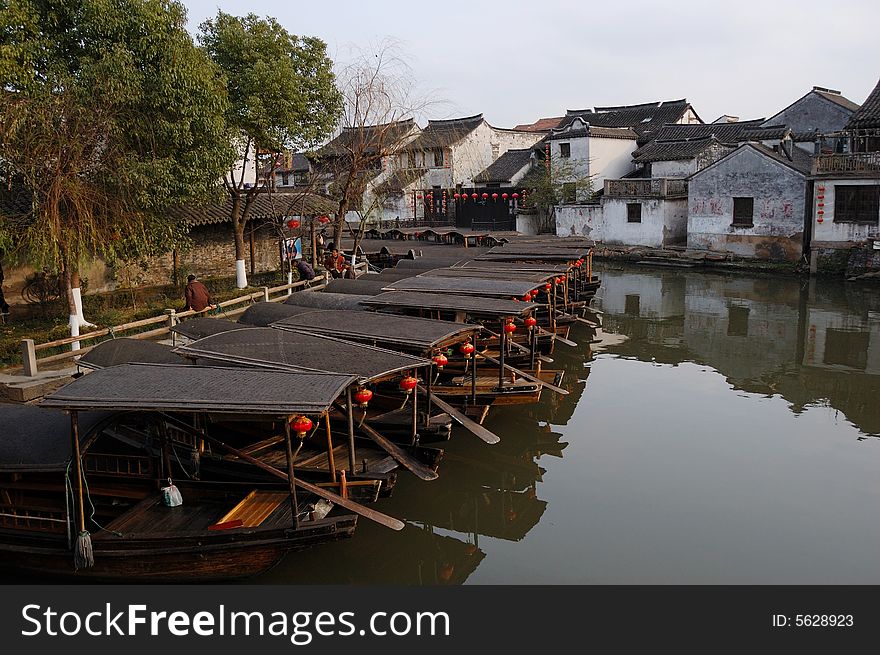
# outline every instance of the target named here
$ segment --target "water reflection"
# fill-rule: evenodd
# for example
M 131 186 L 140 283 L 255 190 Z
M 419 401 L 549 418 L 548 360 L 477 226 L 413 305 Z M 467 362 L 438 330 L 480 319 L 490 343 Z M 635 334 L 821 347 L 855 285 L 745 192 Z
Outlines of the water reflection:
M 685 360 L 707 365 L 724 375 L 734 388 L 753 393 L 782 395 L 796 414 L 811 406 L 826 405 L 841 412 L 863 432 L 875 436 L 880 435 L 880 409 L 877 402 L 880 389 L 880 295 L 875 287 L 851 285 L 838 282 L 784 277 L 706 274 L 674 270 L 625 270 L 609 268 L 602 273 L 603 284 L 595 304 L 605 311 L 604 331 L 626 336 L 626 341 L 607 347 L 608 352 L 641 360 L 677 364 Z

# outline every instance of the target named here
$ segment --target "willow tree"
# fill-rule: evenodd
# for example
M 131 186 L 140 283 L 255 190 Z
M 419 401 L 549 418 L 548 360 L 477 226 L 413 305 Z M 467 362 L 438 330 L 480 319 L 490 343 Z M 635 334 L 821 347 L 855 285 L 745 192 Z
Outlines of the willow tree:
M 228 137 L 239 149 L 239 164 L 228 168 L 223 177 L 223 185 L 231 202 L 230 217 L 234 232 L 237 287 L 247 287 L 245 264 L 245 233 L 252 205 L 258 194 L 267 192 L 269 186 L 258 179 L 258 172 L 267 178 L 272 176 L 276 154 L 289 150 L 309 149 L 326 139 L 337 122 L 341 104 L 325 42 L 313 37 L 299 37 L 291 34 L 273 18 L 260 18 L 253 14 L 238 18 L 220 11 L 215 18 L 205 21 L 200 27 L 199 42 L 211 58 L 225 72 L 230 105 L 225 117 Z M 267 153 L 267 169 L 258 171 L 257 161 L 260 153 Z
M 167 250 L 181 233 L 165 212 L 170 205 L 208 196 L 234 155 L 223 128 L 227 101 L 222 78 L 213 63 L 197 48 L 185 28 L 187 14 L 181 4 L 166 0 L 0 0 L 0 154 L 10 185 L 21 185 L 31 200 L 31 211 L 16 237 L 16 245 L 34 265 L 62 271 L 67 283 L 71 333 L 76 336 L 83 323 L 78 270 L 96 256 L 111 262 Z

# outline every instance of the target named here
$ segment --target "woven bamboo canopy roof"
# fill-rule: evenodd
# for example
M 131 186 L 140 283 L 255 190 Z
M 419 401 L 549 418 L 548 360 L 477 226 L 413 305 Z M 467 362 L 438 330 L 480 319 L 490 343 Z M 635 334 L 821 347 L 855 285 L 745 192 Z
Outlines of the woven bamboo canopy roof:
M 478 325 L 394 315 L 376 312 L 355 312 L 343 310 L 317 310 L 287 318 L 272 324 L 274 328 L 330 335 L 343 339 L 411 350 L 426 351 L 449 342 L 457 342 L 481 329 Z
M 432 365 L 431 360 L 390 350 L 345 341 L 328 336 L 266 328 L 252 328 L 216 334 L 178 348 L 174 351 L 193 359 L 291 371 L 329 372 L 353 376 L 362 381 L 378 380 L 408 370 Z
M 535 288 L 535 282 L 495 278 L 461 277 L 438 277 L 420 276 L 389 282 L 385 288 L 390 291 L 403 291 L 426 292 L 441 294 L 457 294 L 490 298 L 509 298 L 521 296 Z
M 364 305 L 377 308 L 397 308 L 421 310 L 432 310 L 462 312 L 478 317 L 524 316 L 540 306 L 535 303 L 474 296 L 404 291 L 390 291 L 362 301 Z
M 221 318 L 203 317 L 195 317 L 184 321 L 171 328 L 171 332 L 181 335 L 194 340 L 200 339 L 210 335 L 231 330 L 240 329 L 245 326 L 230 320 Z
M 75 380 L 45 397 L 39 405 L 70 410 L 104 409 L 108 410 L 173 411 L 207 411 L 221 413 L 285 416 L 296 413 L 320 413 L 326 411 L 343 390 L 357 379 L 353 375 L 310 372 L 294 372 L 242 367 L 197 366 L 191 365 L 124 364 L 94 371 Z M 243 332 L 236 331 L 215 336 Z
M 127 338 L 116 338 L 107 340 L 98 344 L 78 359 L 76 364 L 91 369 L 100 369 L 127 363 L 181 364 L 185 362 L 177 355 L 172 352 L 172 348 L 169 346 L 141 339 Z

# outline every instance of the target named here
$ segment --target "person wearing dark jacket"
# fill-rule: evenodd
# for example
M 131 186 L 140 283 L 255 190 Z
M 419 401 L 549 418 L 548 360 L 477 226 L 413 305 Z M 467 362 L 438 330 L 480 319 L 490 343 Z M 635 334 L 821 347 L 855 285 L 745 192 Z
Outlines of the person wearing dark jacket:
M 6 302 L 2 287 L 4 278 L 4 275 L 2 266 L 2 262 L 0 262 L 0 315 L 3 315 L 4 317 L 9 314 L 9 304 Z
M 197 276 L 190 274 L 187 279 L 188 283 L 185 289 L 185 294 L 186 305 L 184 311 L 192 309 L 198 313 L 206 309 L 214 307 L 210 293 L 206 286 L 195 278 Z

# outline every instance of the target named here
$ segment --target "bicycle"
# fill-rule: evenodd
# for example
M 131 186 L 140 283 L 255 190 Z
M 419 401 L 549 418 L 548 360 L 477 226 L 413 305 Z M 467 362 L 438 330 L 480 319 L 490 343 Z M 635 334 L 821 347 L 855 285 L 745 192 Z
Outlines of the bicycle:
M 35 272 L 27 277 L 21 293 L 22 298 L 29 304 L 39 304 L 42 306 L 52 303 L 60 299 L 66 292 L 63 277 L 56 273 L 50 273 L 45 268 L 44 270 Z

